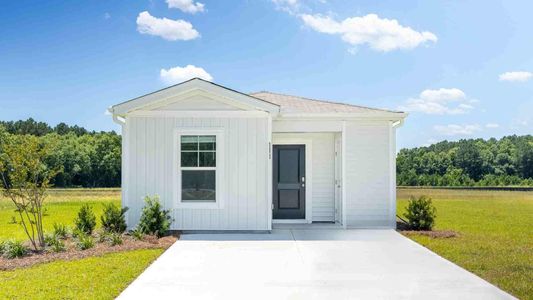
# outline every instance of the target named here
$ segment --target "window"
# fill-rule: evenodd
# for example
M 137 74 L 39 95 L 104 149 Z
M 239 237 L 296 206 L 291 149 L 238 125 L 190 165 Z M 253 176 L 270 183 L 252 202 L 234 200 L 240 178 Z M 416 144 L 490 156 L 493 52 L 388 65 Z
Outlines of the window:
M 181 183 L 181 202 L 216 202 L 217 197 L 216 193 L 217 163 L 217 135 L 180 135 L 180 161 Z

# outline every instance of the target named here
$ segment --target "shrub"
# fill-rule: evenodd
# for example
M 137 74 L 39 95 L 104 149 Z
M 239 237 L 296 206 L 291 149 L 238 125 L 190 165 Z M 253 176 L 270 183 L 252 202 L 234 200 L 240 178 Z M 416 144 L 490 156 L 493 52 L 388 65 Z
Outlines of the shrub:
M 6 241 L 2 243 L 2 255 L 7 258 L 11 259 L 24 256 L 27 252 L 27 248 L 24 246 L 22 242 L 13 240 L 9 240 L 11 241 Z
M 54 252 L 61 252 L 66 250 L 65 244 L 60 240 L 60 236 L 54 233 L 55 234 L 45 234 L 44 241 L 45 239 L 45 244 L 50 247 L 50 249 Z
M 94 242 L 93 237 L 84 233 L 79 232 L 77 236 L 76 247 L 80 250 L 85 250 L 94 247 Z
M 53 226 L 54 230 L 54 234 L 56 237 L 64 239 L 65 238 L 68 236 L 70 230 L 69 229 L 66 225 L 59 223 L 54 223 Z
M 142 233 L 147 234 L 155 235 L 159 237 L 163 236 L 168 230 L 173 219 L 170 217 L 169 210 L 163 210 L 160 202 L 157 196 L 152 197 L 146 196 L 144 200 L 146 205 L 143 208 L 138 228 Z
M 143 232 L 138 228 L 136 228 L 130 232 L 131 236 L 136 240 L 143 240 L 144 236 Z
M 75 221 L 75 225 L 77 230 L 86 234 L 90 235 L 94 229 L 96 225 L 96 218 L 92 209 L 89 205 L 85 204 L 80 209 L 78 213 L 78 215 Z
M 107 203 L 109 204 L 104 204 L 104 208 L 103 213 L 101 217 L 102 226 L 105 232 L 123 233 L 126 229 L 125 213 L 128 209 L 127 207 L 123 208 L 120 208 L 115 205 L 111 203 Z
M 121 234 L 117 233 L 111 233 L 109 237 L 109 242 L 111 246 L 121 245 L 123 242 Z
M 8 241 L 0 241 L 0 256 L 2 256 L 6 248 Z
M 411 197 L 407 206 L 405 216 L 411 229 L 416 230 L 431 230 L 434 224 L 436 215 L 436 208 L 433 206 L 431 198 L 424 196 L 420 196 L 419 198 Z
M 98 242 L 101 243 L 105 242 L 109 240 L 109 235 L 111 234 L 105 231 L 101 231 L 103 232 L 99 233 L 98 238 Z

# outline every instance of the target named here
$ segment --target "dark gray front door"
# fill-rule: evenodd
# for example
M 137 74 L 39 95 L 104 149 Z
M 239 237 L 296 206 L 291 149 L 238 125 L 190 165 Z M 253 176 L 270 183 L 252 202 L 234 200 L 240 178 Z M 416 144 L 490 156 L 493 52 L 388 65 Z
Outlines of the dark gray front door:
M 273 215 L 273 219 L 305 219 L 305 145 L 273 145 L 273 202 L 274 206 Z

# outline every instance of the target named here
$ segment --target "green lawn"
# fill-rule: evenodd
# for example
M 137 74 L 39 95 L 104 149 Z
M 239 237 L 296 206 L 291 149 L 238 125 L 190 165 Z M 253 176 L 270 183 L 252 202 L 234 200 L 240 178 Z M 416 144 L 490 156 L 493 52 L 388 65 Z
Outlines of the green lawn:
M 45 231 L 52 230 L 54 223 L 62 223 L 73 228 L 73 222 L 81 205 L 87 203 L 91 205 L 97 217 L 97 223 L 99 223 L 99 217 L 103 208 L 103 204 L 111 202 L 120 205 L 120 189 L 56 189 L 51 191 L 49 196 L 45 202 L 46 213 L 43 219 L 43 224 Z M 27 238 L 21 226 L 10 221 L 14 215 L 19 220 L 18 214 L 14 211 L 14 206 L 9 199 L 0 197 L 0 240 L 11 238 L 22 240 L 26 240 Z
M 443 230 L 447 229 L 457 231 L 460 236 L 450 239 L 433 239 L 423 236 L 410 236 L 416 241 L 449 260 L 476 274 L 506 291 L 522 299 L 533 298 L 533 192 L 487 191 L 481 191 L 400 189 L 398 193 L 398 214 L 403 214 L 409 196 L 423 194 L 432 197 L 437 210 L 436 229 Z
M 149 249 L 109 254 L 99 257 L 93 257 L 72 261 L 57 261 L 28 268 L 0 272 L 0 299 L 114 299 L 131 282 L 154 260 L 162 253 L 163 249 Z
M 154 260 L 165 250 L 162 249 L 151 249 L 147 250 L 139 250 L 116 253 L 70 261 L 58 261 L 10 271 L 0 271 L 0 299 L 113 299 Z M 89 203 L 97 215 L 97 224 L 101 223 L 99 217 L 104 203 L 120 204 L 120 189 L 59 189 L 51 191 L 46 203 L 47 214 L 44 218 L 44 228 L 50 230 L 56 221 L 72 227 L 74 218 L 82 204 Z M 0 198 L 0 240 L 13 238 L 21 240 L 27 239 L 19 224 L 10 224 L 11 216 L 16 216 L 13 205 L 8 199 Z

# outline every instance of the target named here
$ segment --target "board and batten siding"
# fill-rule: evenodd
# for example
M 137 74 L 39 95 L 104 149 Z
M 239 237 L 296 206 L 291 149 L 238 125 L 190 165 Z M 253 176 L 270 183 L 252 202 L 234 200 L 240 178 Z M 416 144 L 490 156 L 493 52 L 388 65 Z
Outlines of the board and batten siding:
M 292 140 L 310 140 L 312 149 L 312 159 L 311 157 L 312 168 L 305 167 L 307 171 L 311 168 L 312 200 L 310 203 L 312 206 L 312 222 L 323 221 L 331 222 L 335 221 L 335 193 L 334 178 L 335 172 L 334 133 L 273 133 L 273 145 L 280 141 L 289 142 Z M 306 149 L 306 156 L 309 153 Z M 297 141 L 295 144 L 299 144 Z
M 392 155 L 394 139 L 391 138 L 394 133 L 389 122 L 385 121 L 377 122 L 354 122 L 346 121 L 343 130 L 343 155 L 344 167 L 343 171 L 344 201 L 344 211 L 346 223 L 346 227 L 364 228 L 381 227 L 396 227 L 393 223 L 395 219 L 395 200 L 391 190 L 394 178 L 391 168 L 395 168 L 393 163 L 394 155 Z
M 270 137 L 269 118 L 265 116 L 213 117 L 198 117 L 154 116 L 128 116 L 126 121 L 127 157 L 128 170 L 124 174 L 126 179 L 123 205 L 128 206 L 128 225 L 131 229 L 138 223 L 144 203 L 143 198 L 148 195 L 158 195 L 166 209 L 170 209 L 174 220 L 171 225 L 171 229 L 178 230 L 271 230 L 271 203 L 267 186 L 269 186 L 269 145 Z M 224 155 L 225 163 L 222 181 L 224 185 L 223 207 L 218 209 L 177 208 L 173 190 L 178 182 L 173 182 L 174 178 L 174 134 L 176 128 L 187 129 L 199 129 L 222 128 L 224 132 Z

